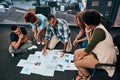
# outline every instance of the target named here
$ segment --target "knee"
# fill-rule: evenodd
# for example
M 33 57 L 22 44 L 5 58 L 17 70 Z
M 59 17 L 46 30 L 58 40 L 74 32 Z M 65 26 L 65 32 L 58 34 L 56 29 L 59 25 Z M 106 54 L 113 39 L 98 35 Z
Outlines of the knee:
M 77 62 L 75 60 L 74 65 L 77 66 Z
M 77 53 L 76 55 L 77 50 L 76 52 L 75 50 L 73 60 L 76 61 L 75 55 L 76 57 Z
M 79 54 L 81 54 L 84 50 L 84 48 L 80 49 L 75 50 L 74 55 Z
M 66 52 L 71 52 L 72 50 L 72 48 L 68 48 L 70 49 L 66 49 Z
M 14 50 L 9 48 L 8 50 L 10 54 L 14 54 L 16 52 Z
M 78 62 L 76 61 L 74 61 L 74 65 L 77 67 L 79 67 Z
M 55 49 L 52 47 L 47 47 L 50 49 Z
M 32 46 L 32 41 L 30 41 L 29 46 Z
M 32 45 L 32 41 L 28 40 L 28 46 L 31 47 Z
M 55 47 L 51 45 L 49 45 L 48 48 L 50 49 L 54 49 Z
M 79 50 L 75 50 L 74 55 L 78 54 L 79 52 Z
M 11 54 L 14 53 L 15 53 L 15 51 L 11 44 L 10 45 L 8 50 L 10 54 L 11 52 Z

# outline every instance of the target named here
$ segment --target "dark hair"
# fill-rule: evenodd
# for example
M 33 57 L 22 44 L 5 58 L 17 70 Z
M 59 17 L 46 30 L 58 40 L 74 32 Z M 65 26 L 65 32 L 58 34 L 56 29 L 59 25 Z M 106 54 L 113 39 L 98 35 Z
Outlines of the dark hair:
M 34 12 L 28 11 L 30 12 L 25 13 L 24 16 L 25 21 L 28 22 L 34 23 L 37 19 L 37 17 Z
M 84 22 L 85 23 L 88 25 L 92 25 L 97 26 L 101 23 L 101 15 L 100 14 L 97 10 L 91 9 L 87 10 L 85 10 L 87 11 L 83 14 L 82 19 Z
M 52 20 L 50 19 L 52 18 L 56 18 L 54 15 L 50 14 L 47 16 L 48 21 Z
M 13 31 L 17 29 L 18 27 L 18 26 L 14 24 L 15 25 L 12 25 L 10 29 Z

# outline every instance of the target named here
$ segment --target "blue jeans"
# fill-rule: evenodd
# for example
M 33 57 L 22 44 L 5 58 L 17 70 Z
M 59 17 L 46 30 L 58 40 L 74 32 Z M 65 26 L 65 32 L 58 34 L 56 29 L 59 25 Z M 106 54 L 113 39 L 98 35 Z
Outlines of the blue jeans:
M 78 45 L 78 47 L 83 48 L 85 48 L 87 46 L 88 42 L 89 41 L 82 41 L 84 42 L 79 42 Z M 84 33 L 81 37 L 80 39 L 84 38 L 85 36 L 86 38 L 86 33 L 84 31 Z
M 80 48 L 85 48 L 87 46 L 88 42 L 89 41 L 82 41 L 84 42 L 79 42 L 78 45 Z

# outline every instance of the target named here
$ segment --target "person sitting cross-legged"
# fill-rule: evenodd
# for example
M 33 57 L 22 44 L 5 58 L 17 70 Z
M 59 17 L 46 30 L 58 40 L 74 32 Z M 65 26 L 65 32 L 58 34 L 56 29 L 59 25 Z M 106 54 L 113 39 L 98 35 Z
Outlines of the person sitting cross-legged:
M 23 27 L 21 27 L 17 25 L 12 25 L 10 29 L 11 29 L 10 37 L 11 43 L 10 41 L 9 51 L 13 58 L 14 56 L 14 54 L 26 52 L 28 48 L 35 48 L 35 46 L 33 46 L 31 41 L 27 39 L 29 38 L 28 37 L 26 29 Z

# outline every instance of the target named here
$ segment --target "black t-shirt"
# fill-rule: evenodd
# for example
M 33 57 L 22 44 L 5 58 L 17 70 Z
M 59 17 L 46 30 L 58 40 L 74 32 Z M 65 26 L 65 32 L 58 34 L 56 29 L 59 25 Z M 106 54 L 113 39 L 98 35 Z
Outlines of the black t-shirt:
M 11 42 L 19 41 L 17 40 L 19 39 L 18 35 L 14 34 L 16 33 L 11 32 L 10 34 L 10 38 Z M 23 35 L 26 35 L 27 33 L 26 29 L 24 27 L 20 27 L 21 31 Z

